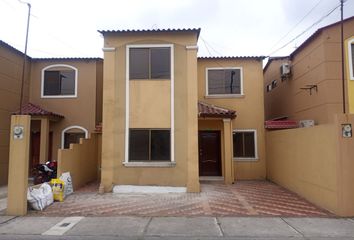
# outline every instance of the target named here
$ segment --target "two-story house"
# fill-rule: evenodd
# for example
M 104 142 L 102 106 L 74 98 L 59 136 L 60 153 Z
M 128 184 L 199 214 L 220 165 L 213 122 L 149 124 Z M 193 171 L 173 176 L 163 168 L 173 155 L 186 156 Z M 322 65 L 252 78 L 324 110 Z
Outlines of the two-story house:
M 200 29 L 162 29 L 160 30 L 134 30 L 100 31 L 104 37 L 103 120 L 101 188 L 110 192 L 115 185 L 149 185 L 181 187 L 190 192 L 200 192 L 199 179 L 219 179 L 231 184 L 237 179 L 265 179 L 265 156 L 264 129 L 262 57 L 243 57 L 197 58 L 197 45 Z
M 102 87 L 103 61 L 99 58 L 49 58 L 43 59 L 27 57 L 26 70 L 24 78 L 25 82 L 23 92 L 22 114 L 31 114 L 31 138 L 29 162 L 29 170 L 39 163 L 43 163 L 49 160 L 57 160 L 58 149 L 69 148 L 70 143 L 78 143 L 80 138 L 87 138 L 101 120 L 102 112 Z M 19 113 L 23 58 L 23 53 L 0 40 L 0 148 L 0 185 L 6 184 L 9 156 L 10 116 L 14 113 Z

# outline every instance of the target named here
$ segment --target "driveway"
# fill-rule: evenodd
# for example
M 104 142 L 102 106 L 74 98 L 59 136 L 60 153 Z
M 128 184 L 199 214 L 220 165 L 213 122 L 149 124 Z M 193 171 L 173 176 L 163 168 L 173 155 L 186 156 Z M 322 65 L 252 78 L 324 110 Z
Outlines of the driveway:
M 179 216 L 212 216 L 216 217 L 229 216 L 267 216 L 296 217 L 332 217 L 333 215 L 326 211 L 317 207 L 295 194 L 277 185 L 267 181 L 239 181 L 232 185 L 227 185 L 217 182 L 203 182 L 201 185 L 202 189 L 201 193 L 145 194 L 120 194 L 107 193 L 105 194 L 97 194 L 98 184 L 92 184 L 77 191 L 62 202 L 56 202 L 42 212 L 29 211 L 29 215 L 50 216 L 142 216 L 146 217 Z

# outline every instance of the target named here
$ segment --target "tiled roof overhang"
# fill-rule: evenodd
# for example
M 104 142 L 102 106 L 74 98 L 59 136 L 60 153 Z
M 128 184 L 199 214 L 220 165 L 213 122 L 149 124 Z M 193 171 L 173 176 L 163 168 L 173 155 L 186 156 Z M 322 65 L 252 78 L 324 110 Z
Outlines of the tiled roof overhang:
M 265 128 L 268 129 L 285 129 L 298 128 L 298 122 L 293 120 L 269 120 L 265 121 Z
M 22 115 L 41 116 L 46 116 L 58 118 L 64 118 L 64 116 L 53 112 L 48 111 L 44 109 L 37 105 L 30 103 L 28 103 L 22 107 L 22 113 L 20 113 L 20 110 L 17 111 L 12 114 L 14 115 L 18 115 L 22 114 Z
M 213 105 L 202 102 L 198 102 L 198 117 L 203 118 L 227 118 L 234 119 L 236 116 L 236 111 L 227 109 Z
M 262 60 L 266 58 L 265 56 L 201 56 L 203 57 L 198 57 L 198 60 L 210 59 L 219 60 L 235 60 L 239 59 L 246 60 Z

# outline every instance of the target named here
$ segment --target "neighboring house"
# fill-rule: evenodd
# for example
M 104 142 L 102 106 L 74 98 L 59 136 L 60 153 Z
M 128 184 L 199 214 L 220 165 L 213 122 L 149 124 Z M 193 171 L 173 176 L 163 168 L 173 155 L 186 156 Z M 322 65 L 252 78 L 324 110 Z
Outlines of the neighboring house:
M 37 164 L 52 160 L 57 160 L 57 153 L 59 148 L 69 148 L 71 143 L 78 143 L 80 138 L 87 138 L 90 132 L 94 131 L 96 125 L 101 122 L 102 110 L 102 88 L 103 60 L 98 58 L 55 58 L 39 59 L 28 57 L 27 72 L 25 76 L 24 100 L 22 113 L 31 115 L 31 139 L 29 163 L 30 169 Z M 0 184 L 6 184 L 7 180 L 10 117 L 13 112 L 19 113 L 20 92 L 23 54 L 5 43 L 0 41 L 0 81 L 1 101 L 0 129 L 1 138 L 0 146 L 1 174 Z
M 342 84 L 341 65 L 340 22 L 337 22 L 319 29 L 301 45 L 289 56 L 283 57 L 271 57 L 264 69 L 265 119 L 270 119 L 286 117 L 296 120 L 305 120 L 309 119 L 314 120 L 318 124 L 332 123 L 334 114 L 343 112 L 343 103 Z M 354 113 L 354 76 L 353 72 L 354 44 L 354 16 L 344 20 L 344 30 L 343 34 L 344 38 L 345 70 L 345 85 L 346 113 Z M 284 63 L 290 67 L 290 73 L 288 74 Z M 281 66 L 283 66 L 283 77 L 281 73 Z
M 200 29 L 162 29 L 160 30 L 138 30 L 100 31 L 104 37 L 104 74 L 101 190 L 110 191 L 114 185 L 151 185 L 185 187 L 190 192 L 200 192 L 199 180 L 201 176 L 207 179 L 224 179 L 225 183 L 232 183 L 237 179 L 265 179 L 265 159 L 263 93 L 262 57 L 201 58 L 197 58 L 197 43 Z

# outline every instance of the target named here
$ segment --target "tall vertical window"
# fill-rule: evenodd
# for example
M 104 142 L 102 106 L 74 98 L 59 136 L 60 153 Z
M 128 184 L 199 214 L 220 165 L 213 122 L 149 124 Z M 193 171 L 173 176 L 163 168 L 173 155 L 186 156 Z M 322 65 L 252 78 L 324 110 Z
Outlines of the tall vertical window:
M 258 157 L 257 154 L 256 131 L 254 130 L 237 130 L 233 132 L 233 150 L 234 158 L 239 159 L 255 159 Z
M 354 38 L 353 40 L 349 42 L 349 61 L 350 67 L 349 65 L 350 71 L 350 79 L 353 80 L 354 80 Z
M 67 65 L 52 65 L 42 70 L 42 94 L 41 92 L 42 97 L 76 97 L 77 93 L 77 69 L 71 66 Z
M 129 161 L 170 161 L 171 157 L 170 142 L 170 130 L 164 129 L 130 129 L 129 134 Z
M 129 79 L 171 79 L 171 49 L 168 47 L 153 47 L 151 48 L 130 48 L 129 53 Z
M 242 94 L 242 73 L 241 68 L 213 68 L 211 69 L 207 69 L 207 95 L 217 95 Z

